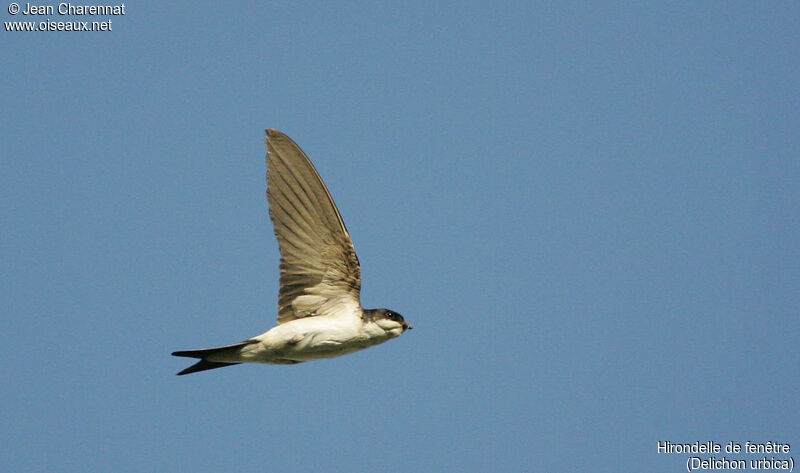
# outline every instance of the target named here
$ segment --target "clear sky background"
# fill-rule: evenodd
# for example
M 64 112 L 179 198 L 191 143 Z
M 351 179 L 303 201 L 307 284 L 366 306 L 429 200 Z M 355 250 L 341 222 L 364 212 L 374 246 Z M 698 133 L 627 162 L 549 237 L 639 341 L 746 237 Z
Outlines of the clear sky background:
M 800 8 L 796 2 L 401 2 L 284 2 L 130 2 L 108 32 L 0 32 L 3 71 L 0 86 L 0 294 L 2 361 L 0 449 L 4 472 L 432 471 L 476 472 L 685 471 L 686 455 L 657 453 L 657 441 L 784 442 L 800 460 Z M 170 351 L 232 343 L 262 333 L 276 323 L 279 253 L 266 212 L 264 128 L 284 130 L 310 155 L 339 205 L 362 263 L 364 305 L 400 311 L 416 328 L 395 341 L 346 357 L 294 366 L 243 365 L 177 378 L 191 360 L 170 357 Z M 6 2 L 2 21 L 48 19 L 9 15 Z M 110 19 L 54 16 L 51 21 Z

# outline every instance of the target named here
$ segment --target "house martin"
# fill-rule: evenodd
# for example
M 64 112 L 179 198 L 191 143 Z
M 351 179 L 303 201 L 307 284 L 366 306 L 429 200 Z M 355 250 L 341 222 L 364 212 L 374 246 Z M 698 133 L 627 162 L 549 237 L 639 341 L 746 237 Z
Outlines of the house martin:
M 277 325 L 265 333 L 238 343 L 220 347 L 172 352 L 174 356 L 196 358 L 200 360 L 177 374 L 181 375 L 243 363 L 291 364 L 346 355 L 396 338 L 412 327 L 400 314 L 388 309 L 363 309 L 360 302 L 361 275 L 359 262 L 348 231 L 328 190 L 311 161 L 293 140 L 281 132 L 266 129 L 267 165 L 267 194 L 270 215 L 281 254 Z

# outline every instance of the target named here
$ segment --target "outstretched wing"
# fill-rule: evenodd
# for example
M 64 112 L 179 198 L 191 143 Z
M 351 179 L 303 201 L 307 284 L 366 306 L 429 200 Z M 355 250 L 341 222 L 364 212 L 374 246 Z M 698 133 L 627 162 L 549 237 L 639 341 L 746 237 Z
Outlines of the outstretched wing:
M 294 141 L 279 131 L 267 129 L 267 174 L 269 211 L 281 252 L 278 324 L 300 318 L 334 313 L 338 310 L 360 308 L 360 265 L 347 229 L 329 192 L 310 160 Z

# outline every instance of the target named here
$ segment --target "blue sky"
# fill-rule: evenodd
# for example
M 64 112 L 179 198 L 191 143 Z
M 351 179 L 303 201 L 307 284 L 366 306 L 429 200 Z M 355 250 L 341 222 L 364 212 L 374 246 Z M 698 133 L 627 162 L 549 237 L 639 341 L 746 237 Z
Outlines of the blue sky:
M 415 471 L 684 471 L 687 455 L 657 453 L 657 441 L 784 442 L 800 448 L 800 223 L 800 35 L 800 6 L 781 2 L 398 3 L 348 2 L 130 3 L 108 32 L 0 32 L 4 71 L 0 89 L 0 289 L 3 359 L 0 447 L 7 471 L 46 472 Z M 279 257 L 265 200 L 264 128 L 282 129 L 311 156 L 338 204 L 362 262 L 364 306 L 393 308 L 416 327 L 400 339 L 348 357 L 294 366 L 239 366 L 182 377 L 174 375 L 188 364 L 170 351 L 231 343 L 261 333 L 275 324 Z M 3 20 L 41 21 L 1 9 Z M 55 15 L 53 21 L 86 20 Z

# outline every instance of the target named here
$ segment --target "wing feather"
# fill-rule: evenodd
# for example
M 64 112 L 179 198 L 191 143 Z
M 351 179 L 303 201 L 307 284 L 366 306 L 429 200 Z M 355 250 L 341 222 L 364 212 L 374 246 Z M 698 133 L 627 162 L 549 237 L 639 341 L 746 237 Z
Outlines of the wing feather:
M 278 322 L 283 323 L 299 318 L 330 313 L 343 307 L 360 306 L 360 266 L 349 233 L 327 188 L 306 154 L 287 135 L 275 130 L 267 130 L 267 177 L 270 214 L 281 253 Z

